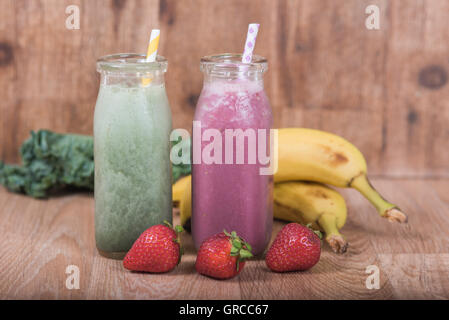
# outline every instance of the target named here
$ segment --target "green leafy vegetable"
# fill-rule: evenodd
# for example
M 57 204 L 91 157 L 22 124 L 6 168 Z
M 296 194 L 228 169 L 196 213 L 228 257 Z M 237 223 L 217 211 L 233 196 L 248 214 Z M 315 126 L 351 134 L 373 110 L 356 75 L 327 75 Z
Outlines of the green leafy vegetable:
M 12 192 L 23 193 L 36 198 L 44 198 L 49 196 L 51 192 L 68 186 L 90 190 L 94 190 L 94 170 L 93 147 L 93 138 L 90 136 L 74 134 L 60 134 L 45 130 L 40 130 L 36 133 L 32 131 L 29 139 L 24 142 L 20 149 L 23 165 L 8 165 L 0 161 L 0 183 Z M 184 175 L 191 174 L 191 164 L 179 164 L 172 167 L 174 182 Z M 180 154 L 190 146 L 190 139 L 186 140 L 179 140 L 172 144 L 183 143 Z
M 173 183 L 177 181 L 178 179 L 191 173 L 191 164 L 181 164 L 183 163 L 175 165 L 174 163 L 172 166 Z M 190 139 L 186 139 L 182 140 L 180 136 L 178 140 L 173 142 L 172 144 L 173 146 L 178 144 L 179 142 L 181 147 L 178 153 L 179 157 L 182 157 L 183 152 L 190 154 L 189 149 L 190 151 L 191 145 L 191 141 Z
M 23 166 L 9 165 L 0 162 L 0 184 L 4 185 L 8 190 L 15 192 L 23 193 L 36 198 L 40 198 L 47 197 L 52 190 L 68 186 L 72 186 L 86 189 L 93 190 L 94 184 L 93 139 L 89 136 L 73 134 L 60 134 L 45 130 L 41 130 L 36 133 L 31 131 L 31 137 L 23 143 L 20 150 Z

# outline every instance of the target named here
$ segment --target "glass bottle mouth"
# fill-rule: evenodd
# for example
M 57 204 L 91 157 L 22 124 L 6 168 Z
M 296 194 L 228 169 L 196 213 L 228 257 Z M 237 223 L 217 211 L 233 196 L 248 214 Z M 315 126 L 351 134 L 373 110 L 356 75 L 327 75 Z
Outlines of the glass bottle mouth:
M 166 58 L 158 55 L 155 62 L 150 62 L 146 61 L 146 57 L 144 54 L 128 53 L 120 53 L 116 54 L 108 55 L 101 57 L 97 60 L 97 71 L 101 73 L 121 73 L 128 74 L 133 73 L 139 76 L 142 76 L 146 74 L 165 73 L 167 70 L 168 63 Z
M 202 72 L 215 76 L 227 78 L 231 78 L 245 76 L 257 76 L 263 74 L 268 68 L 268 63 L 266 58 L 258 55 L 253 55 L 251 63 L 242 63 L 242 54 L 230 53 L 224 53 L 216 55 L 206 56 L 201 59 L 200 68 Z

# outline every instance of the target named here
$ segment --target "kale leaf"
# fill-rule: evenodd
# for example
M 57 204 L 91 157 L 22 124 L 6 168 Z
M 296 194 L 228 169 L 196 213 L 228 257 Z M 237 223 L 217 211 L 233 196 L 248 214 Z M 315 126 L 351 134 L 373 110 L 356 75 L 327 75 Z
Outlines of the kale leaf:
M 68 186 L 90 190 L 94 190 L 94 172 L 93 137 L 84 135 L 55 133 L 48 130 L 40 130 L 36 133 L 31 131 L 31 137 L 22 144 L 20 151 L 23 165 L 11 165 L 0 162 L 0 184 L 13 192 L 22 193 L 37 198 L 46 198 L 54 191 Z M 191 164 L 172 165 L 173 182 L 185 175 L 191 174 Z M 190 139 L 184 141 L 181 149 L 190 148 Z M 172 144 L 178 144 L 180 140 Z
M 177 181 L 178 179 L 191 173 L 191 164 L 185 164 L 181 163 L 179 164 L 172 164 L 172 169 L 173 183 Z M 182 140 L 181 136 L 177 141 L 172 141 L 172 146 L 176 145 L 180 142 L 180 149 L 178 153 L 178 157 L 182 158 L 183 153 L 186 152 L 186 155 L 190 155 L 189 149 L 191 148 L 191 142 L 190 138 Z
M 56 133 L 46 130 L 40 130 L 36 133 L 31 131 L 31 137 L 23 143 L 20 150 L 23 166 L 9 165 L 0 162 L 0 184 L 4 185 L 7 189 L 14 192 L 23 193 L 36 198 L 43 198 L 48 196 L 51 191 L 68 186 L 86 189 L 93 190 L 94 182 L 93 139 L 89 136 L 74 134 L 62 134 Z

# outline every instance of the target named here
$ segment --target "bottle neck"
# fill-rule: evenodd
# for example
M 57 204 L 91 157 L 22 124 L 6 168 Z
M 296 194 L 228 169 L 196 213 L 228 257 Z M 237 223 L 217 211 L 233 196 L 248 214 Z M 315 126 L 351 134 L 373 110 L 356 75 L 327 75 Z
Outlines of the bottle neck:
M 263 84 L 263 73 L 261 72 L 245 73 L 234 72 L 220 73 L 208 72 L 204 72 L 204 80 L 205 82 L 216 81 L 227 81 L 256 82 L 262 82 Z
M 101 85 L 110 85 L 124 87 L 146 87 L 152 85 L 164 85 L 164 74 L 167 70 L 167 60 L 161 56 L 157 56 L 155 61 L 147 61 L 146 56 L 142 54 L 127 53 L 125 54 L 116 54 L 104 56 L 97 60 L 96 69 L 101 75 Z
M 164 85 L 165 83 L 164 72 L 155 72 L 142 74 L 140 73 L 116 73 L 110 72 L 106 73 L 101 71 L 101 85 L 106 86 L 132 87 L 136 87 L 157 86 Z
M 247 77 L 233 78 L 219 77 L 205 73 L 203 85 L 203 90 L 211 94 L 221 94 L 227 92 L 237 92 L 256 93 L 264 90 L 264 85 L 262 77 Z

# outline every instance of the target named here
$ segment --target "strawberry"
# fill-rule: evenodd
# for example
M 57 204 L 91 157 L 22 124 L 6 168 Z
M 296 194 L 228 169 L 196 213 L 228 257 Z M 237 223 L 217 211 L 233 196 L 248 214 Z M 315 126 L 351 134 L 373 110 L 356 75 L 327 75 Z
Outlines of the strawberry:
M 174 230 L 170 223 L 164 220 L 165 225 L 162 224 L 153 226 L 149 228 L 140 235 L 126 255 L 123 261 L 123 264 L 126 269 L 134 271 L 140 271 L 158 273 L 167 272 L 175 268 L 180 261 L 182 253 L 182 249 L 179 238 L 179 233 L 183 231 L 182 226 L 176 226 Z
M 243 268 L 245 263 L 244 260 L 252 257 L 251 246 L 238 236 L 234 230 L 230 233 L 224 231 L 205 240 L 201 245 L 198 252 L 195 265 L 197 272 L 204 275 L 219 279 L 228 279 L 233 277 L 240 273 Z
M 319 233 L 319 231 L 313 231 L 308 227 L 295 223 L 289 223 L 281 229 L 267 253 L 265 261 L 268 267 L 273 271 L 277 272 L 300 271 L 309 269 L 315 265 L 320 259 L 321 243 Z

